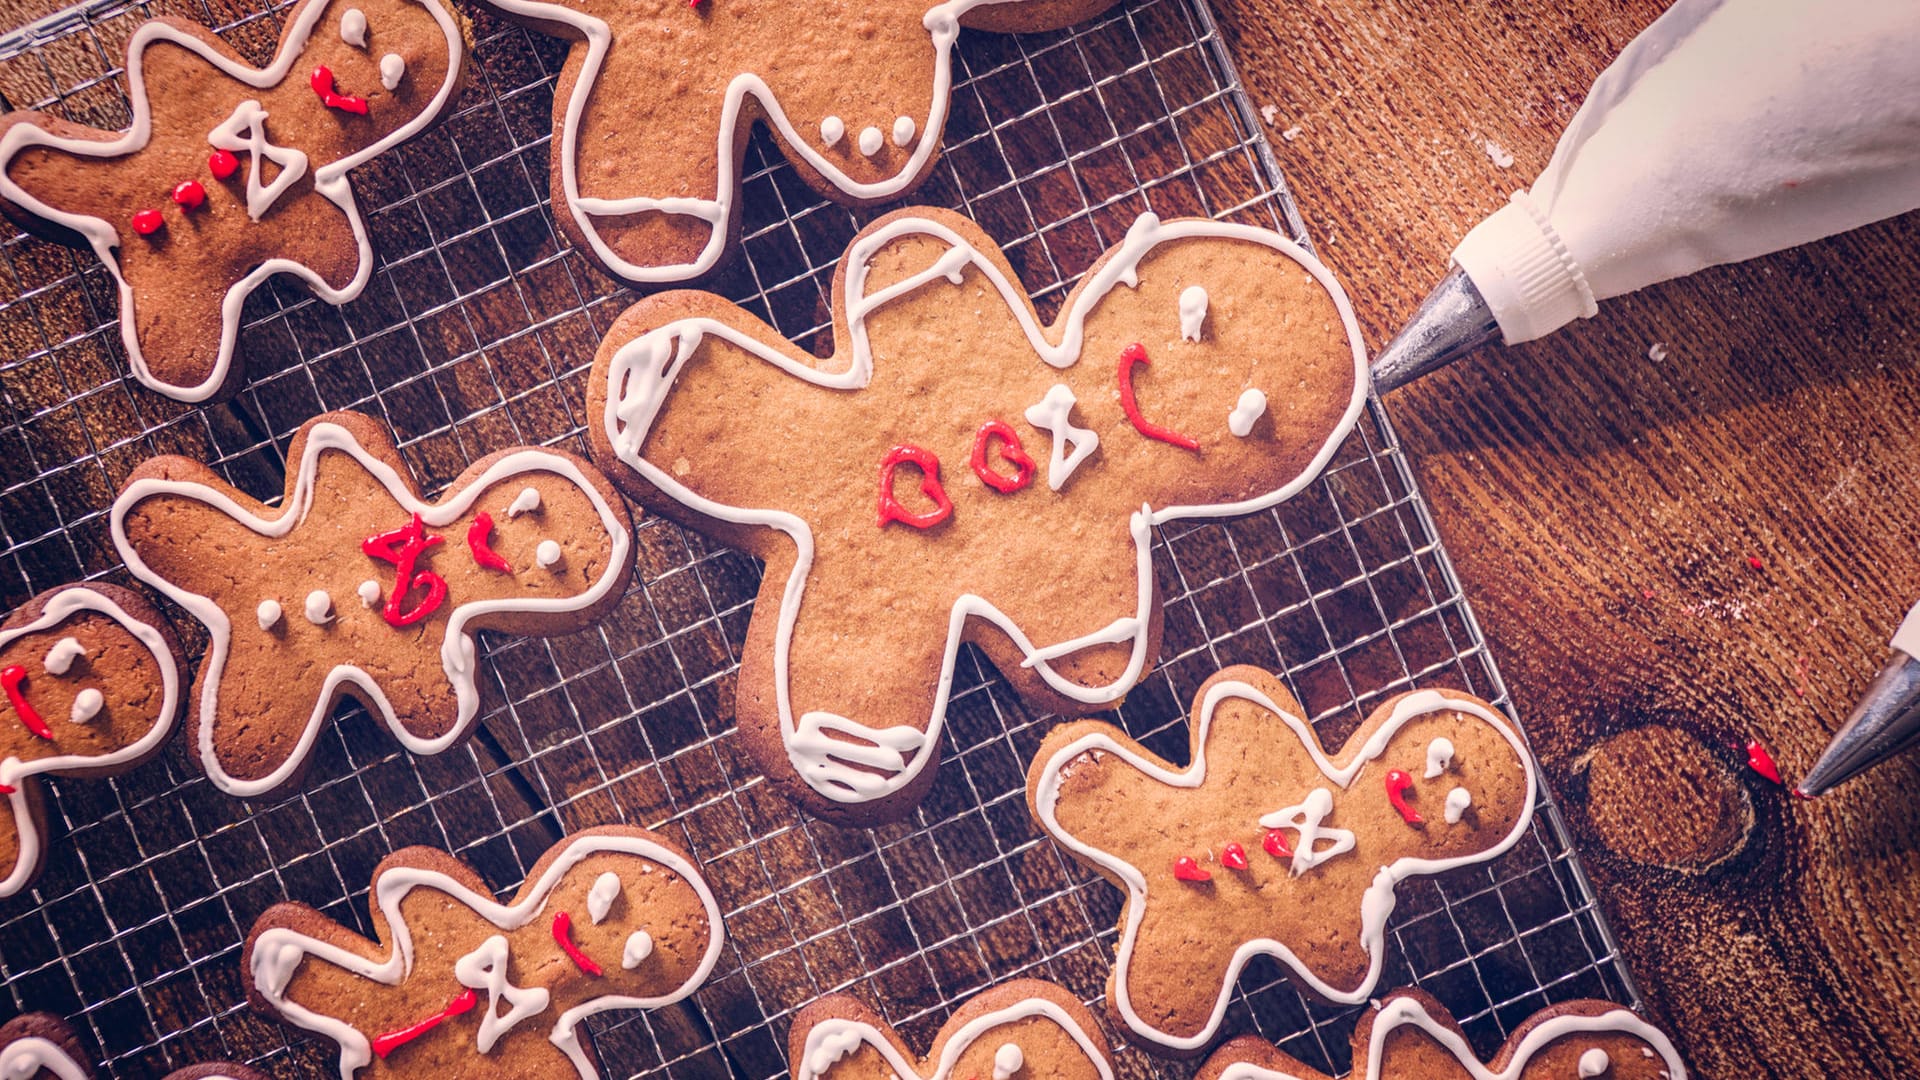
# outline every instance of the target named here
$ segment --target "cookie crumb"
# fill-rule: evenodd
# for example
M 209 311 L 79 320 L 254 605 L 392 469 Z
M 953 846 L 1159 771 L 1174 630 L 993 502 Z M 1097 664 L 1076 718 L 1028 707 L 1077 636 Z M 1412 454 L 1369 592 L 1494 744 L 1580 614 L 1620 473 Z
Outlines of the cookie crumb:
M 1514 165 L 1515 159 L 1513 155 L 1496 141 L 1490 138 L 1484 140 L 1483 144 L 1488 157 L 1497 168 L 1508 169 Z
M 1304 129 L 1303 125 L 1296 124 L 1283 131 L 1280 136 L 1286 141 L 1289 142 L 1295 141 L 1303 133 Z
M 1670 356 L 1666 343 L 1656 342 L 1647 350 L 1647 356 L 1650 361 L 1657 363 L 1663 362 Z
M 1260 111 L 1263 121 L 1269 125 L 1273 125 L 1276 121 L 1278 111 L 1277 107 L 1271 104 L 1261 106 Z

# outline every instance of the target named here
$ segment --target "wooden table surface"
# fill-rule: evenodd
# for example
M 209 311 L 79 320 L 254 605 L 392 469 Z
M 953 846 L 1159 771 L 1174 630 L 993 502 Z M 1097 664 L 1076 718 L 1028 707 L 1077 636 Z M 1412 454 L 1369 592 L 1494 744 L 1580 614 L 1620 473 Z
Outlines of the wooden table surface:
M 1744 766 L 1749 737 L 1772 747 L 1789 782 L 1808 768 L 1886 656 L 1886 638 L 1920 590 L 1920 514 L 1911 467 L 1919 458 L 1920 214 L 1851 235 L 1645 291 L 1544 342 L 1480 354 L 1388 398 L 1408 453 L 1631 966 L 1651 1006 L 1703 1077 L 1907 1076 L 1920 1056 L 1920 972 L 1912 962 L 1920 900 L 1920 758 L 1906 756 L 1812 804 L 1794 799 Z M 1538 173 L 1594 77 L 1665 6 L 1655 0 L 1550 4 L 1509 0 L 1219 0 L 1220 19 L 1256 106 L 1271 105 L 1274 143 L 1322 255 L 1344 280 L 1374 349 L 1410 316 L 1465 231 Z

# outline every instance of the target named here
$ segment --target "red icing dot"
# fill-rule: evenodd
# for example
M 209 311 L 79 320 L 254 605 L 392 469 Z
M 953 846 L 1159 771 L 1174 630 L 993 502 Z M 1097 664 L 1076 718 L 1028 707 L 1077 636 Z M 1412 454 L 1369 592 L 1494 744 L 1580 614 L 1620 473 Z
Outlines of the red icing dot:
M 564 953 L 585 973 L 594 977 L 600 977 L 604 970 L 594 961 L 585 955 L 571 939 L 571 919 L 569 913 L 562 911 L 556 913 L 551 925 L 552 936 Z
M 17 788 L 12 785 L 0 784 L 0 795 L 11 795 L 17 793 Z
M 1287 841 L 1284 831 L 1278 828 L 1268 830 L 1263 839 L 1263 847 L 1266 852 L 1276 858 L 1291 859 L 1294 854 Z
M 1173 869 L 1174 875 L 1179 880 L 1191 882 L 1203 882 L 1211 880 L 1211 874 L 1203 868 L 1191 856 L 1180 856 L 1175 861 Z
M 217 179 L 224 180 L 233 176 L 238 167 L 238 160 L 234 154 L 224 149 L 217 149 L 208 157 L 208 167 L 211 174 Z
M 1388 798 L 1394 808 L 1408 824 L 1423 824 L 1422 816 L 1405 803 L 1404 792 L 1413 785 L 1413 778 L 1405 770 L 1395 769 L 1386 773 L 1385 784 Z
M 1757 571 L 1764 569 L 1764 562 L 1759 556 L 1749 556 L 1747 562 L 1750 568 Z
M 136 233 L 143 236 L 150 236 L 164 227 L 164 220 L 159 210 L 149 209 L 143 209 L 132 214 L 131 224 Z
M 175 186 L 171 194 L 173 201 L 184 208 L 191 210 L 200 207 L 205 201 L 206 196 L 204 187 L 197 180 L 186 180 Z
M 1220 862 L 1229 869 L 1238 870 L 1245 870 L 1249 868 L 1249 863 L 1246 851 L 1242 845 L 1237 842 L 1228 842 L 1223 848 L 1220 857 Z
M 1122 409 L 1133 426 L 1144 436 L 1189 450 L 1197 451 L 1200 445 L 1192 438 L 1168 428 L 1158 426 L 1146 421 L 1138 408 L 1132 383 L 1132 370 L 1135 365 L 1152 364 L 1143 345 L 1135 342 L 1124 349 L 1118 364 L 1117 377 Z
M 953 512 L 953 505 L 939 480 L 939 460 L 932 452 L 910 444 L 902 444 L 891 448 L 882 460 L 879 477 L 878 526 L 883 528 L 894 520 L 924 530 L 943 521 Z M 893 495 L 894 473 L 901 463 L 911 463 L 922 470 L 921 492 L 935 503 L 935 509 L 921 513 L 911 513 Z
M 27 677 L 27 670 L 19 665 L 10 665 L 0 670 L 0 687 L 23 725 L 34 735 L 40 738 L 50 740 L 54 738 L 53 732 L 33 707 L 25 699 L 20 687 Z
M 1030 484 L 1036 472 L 1036 463 L 1025 451 L 1017 432 L 1004 422 L 996 419 L 987 421 L 979 430 L 972 449 L 971 466 L 976 475 L 987 485 L 1004 494 L 1012 493 Z M 987 455 L 990 444 L 996 438 L 1000 440 L 999 459 L 1015 467 L 1015 475 L 1009 477 L 994 470 L 989 463 Z
M 476 992 L 469 987 L 452 999 L 442 1011 L 405 1027 L 379 1035 L 371 1040 L 371 1049 L 383 1059 L 400 1046 L 421 1036 L 451 1017 L 462 1015 L 475 1007 L 478 1001 Z
M 1750 740 L 1746 747 L 1749 767 L 1775 784 L 1785 784 L 1777 765 L 1767 748 L 1757 740 Z

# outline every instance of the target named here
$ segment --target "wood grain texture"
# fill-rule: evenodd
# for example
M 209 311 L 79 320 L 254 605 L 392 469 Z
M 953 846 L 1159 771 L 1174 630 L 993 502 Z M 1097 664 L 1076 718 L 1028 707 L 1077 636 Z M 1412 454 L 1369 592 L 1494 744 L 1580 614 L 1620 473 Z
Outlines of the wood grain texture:
M 1651 1003 L 1702 1077 L 1897 1076 L 1920 1052 L 1913 1012 L 1920 976 L 1909 962 L 1920 903 L 1915 758 L 1901 759 L 1813 804 L 1797 802 L 1744 767 L 1746 739 L 1769 743 L 1790 781 L 1809 767 L 1885 657 L 1885 638 L 1920 588 L 1920 513 L 1910 466 L 1920 454 L 1920 378 L 1912 326 L 1920 316 L 1920 214 L 1608 303 L 1598 318 L 1526 347 L 1486 351 L 1389 399 L 1416 473 L 1498 654 L 1551 785 L 1566 809 L 1624 953 Z M 1354 0 L 1222 0 L 1219 16 L 1256 106 L 1273 105 L 1271 136 L 1323 256 L 1348 285 L 1374 348 L 1410 315 L 1464 231 L 1538 173 L 1594 76 L 1664 6 L 1658 2 L 1546 4 L 1485 0 L 1456 4 Z M 1502 170 L 1489 139 L 1515 160 Z

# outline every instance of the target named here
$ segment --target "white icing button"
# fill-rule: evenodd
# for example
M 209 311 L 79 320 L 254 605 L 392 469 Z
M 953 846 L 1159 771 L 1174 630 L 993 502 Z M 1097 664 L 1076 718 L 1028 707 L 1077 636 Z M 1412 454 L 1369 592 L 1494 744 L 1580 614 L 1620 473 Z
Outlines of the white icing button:
M 525 487 L 516 497 L 508 508 L 507 515 L 509 519 L 516 518 L 522 514 L 539 510 L 542 504 L 541 497 L 539 491 L 532 487 Z
M 276 600 L 268 599 L 260 602 L 256 610 L 256 614 L 259 626 L 263 630 L 270 630 L 281 620 L 283 613 L 281 605 Z
M 859 140 L 859 149 L 864 155 L 871 156 L 878 153 L 884 144 L 885 136 L 878 127 L 870 126 L 862 130 Z
M 1230 432 L 1237 437 L 1245 438 L 1252 433 L 1254 425 L 1267 409 L 1267 399 L 1263 392 L 1256 388 L 1248 388 L 1241 394 L 1235 407 L 1229 414 L 1228 425 Z
M 542 568 L 550 568 L 559 562 L 562 556 L 562 550 L 559 544 L 551 539 L 540 541 L 536 549 L 536 561 Z
M 342 16 L 340 23 L 340 35 L 343 41 L 356 47 L 365 48 L 368 23 L 363 12 L 357 8 L 348 8 Z
M 381 82 L 384 88 L 389 91 L 397 89 L 404 77 L 406 70 L 405 59 L 394 53 L 387 53 L 380 60 L 379 67 Z
M 1449 824 L 1456 824 L 1460 822 L 1465 812 L 1471 805 L 1471 795 L 1465 787 L 1454 787 L 1447 795 L 1444 806 L 1444 819 Z
M 910 117 L 902 115 L 897 118 L 892 127 L 892 142 L 899 147 L 906 147 L 912 143 L 916 130 L 915 121 Z
M 1001 1045 L 995 1052 L 992 1076 L 994 1080 L 1007 1080 L 1024 1066 L 1024 1056 L 1019 1046 L 1010 1042 Z
M 71 721 L 78 724 L 87 723 L 95 718 L 104 705 L 104 699 L 100 690 L 93 688 L 83 689 L 76 697 L 71 712 Z
M 355 591 L 366 607 L 372 608 L 380 603 L 382 592 L 379 583 L 373 579 L 369 579 L 362 582 Z
M 304 614 L 309 621 L 317 625 L 323 625 L 331 621 L 332 601 L 329 595 L 323 590 L 314 590 L 307 595 L 304 602 Z
M 86 656 L 86 651 L 74 637 L 68 636 L 61 639 L 48 651 L 43 662 L 46 671 L 56 676 L 66 675 L 74 660 Z
M 1427 751 L 1427 761 L 1424 777 L 1430 779 L 1440 776 L 1451 764 L 1455 749 L 1450 740 L 1441 735 L 1430 742 Z
M 612 903 L 620 895 L 621 885 L 619 876 L 611 871 L 603 873 L 596 879 L 587 896 L 587 907 L 592 923 L 597 925 L 603 922 L 609 913 Z
M 1582 1078 L 1591 1078 L 1600 1076 L 1608 1070 L 1611 1064 L 1610 1058 L 1602 1048 L 1594 1047 L 1582 1054 L 1578 1062 L 1578 1075 Z
M 1209 297 L 1207 292 L 1202 286 L 1194 285 L 1183 290 L 1178 299 L 1178 308 L 1182 338 L 1189 341 L 1197 342 L 1201 340 L 1202 328 L 1208 311 Z
M 653 951 L 653 940 L 645 930 L 636 931 L 627 938 L 623 951 L 622 963 L 623 969 L 632 970 L 638 967 Z
M 838 116 L 829 115 L 821 121 L 820 132 L 823 145 L 827 147 L 835 146 L 844 138 L 846 129 L 844 121 Z

